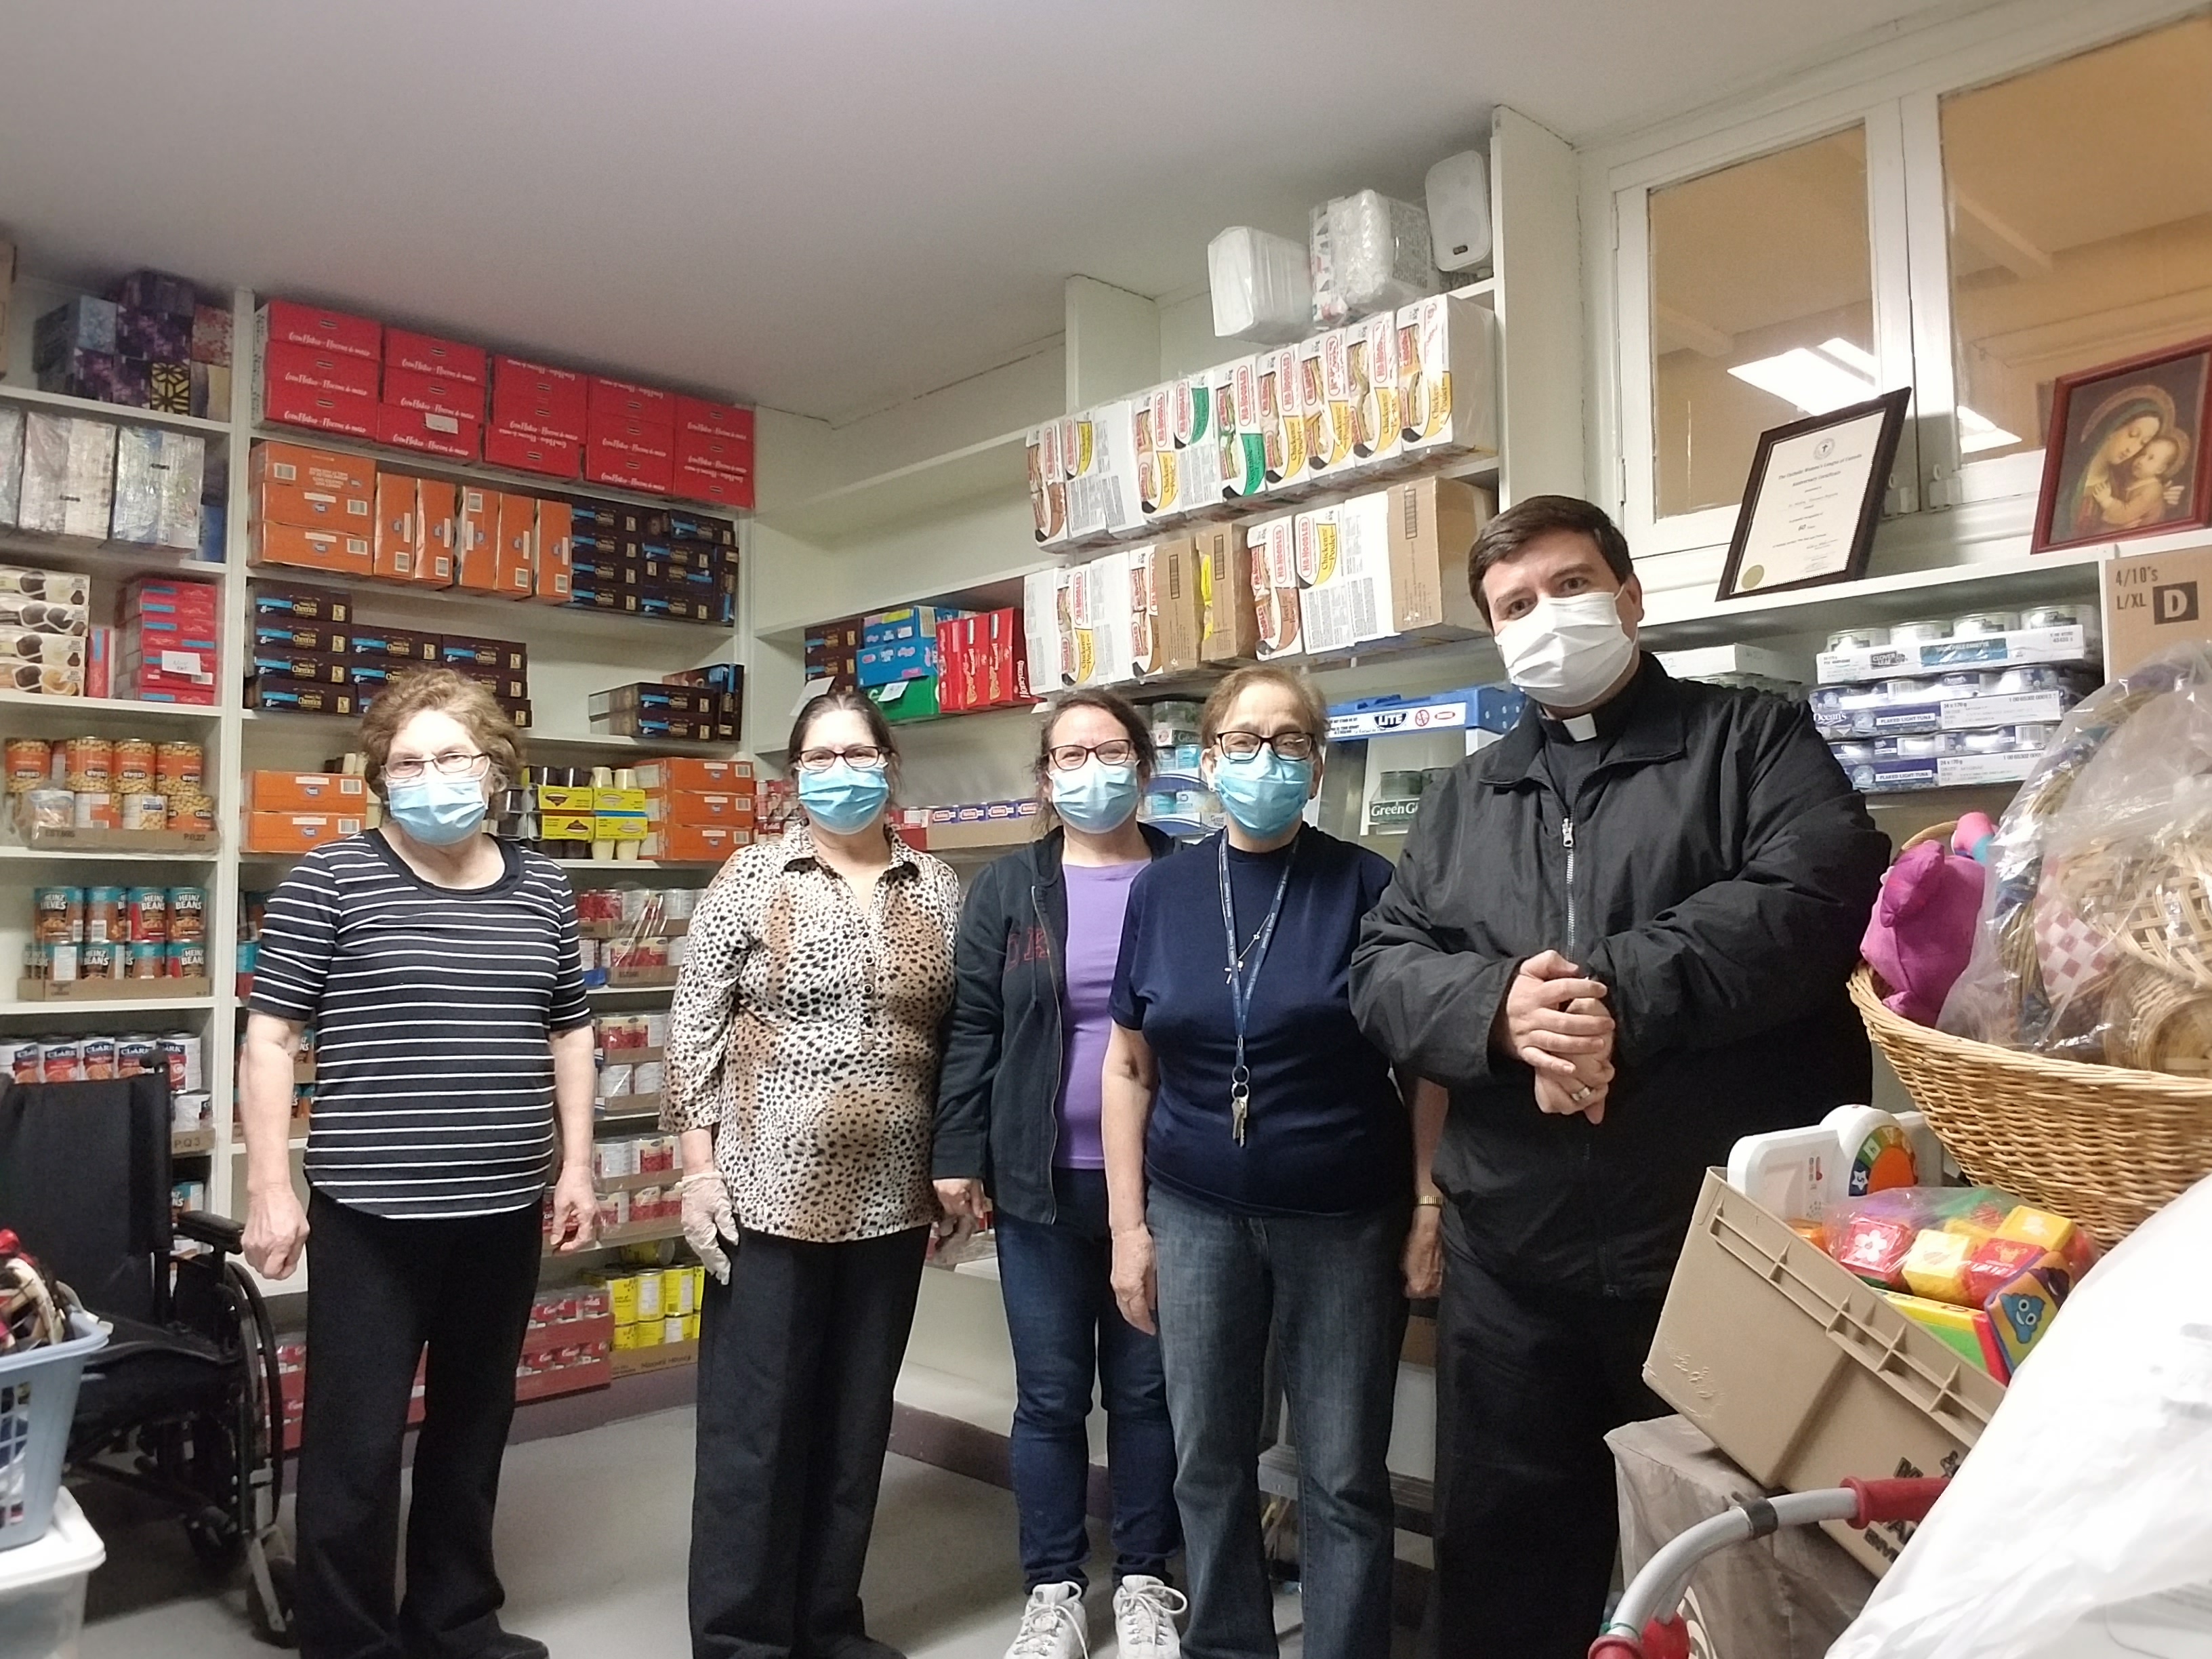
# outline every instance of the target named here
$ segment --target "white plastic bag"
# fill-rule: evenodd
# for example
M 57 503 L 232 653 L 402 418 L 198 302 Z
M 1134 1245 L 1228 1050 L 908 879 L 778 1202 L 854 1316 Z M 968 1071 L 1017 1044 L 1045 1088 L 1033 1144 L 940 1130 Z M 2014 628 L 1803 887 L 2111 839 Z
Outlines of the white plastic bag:
M 2202 1267 L 2212 1255 L 2212 1180 L 2203 1181 L 2154 1217 L 2090 1273 L 2013 1382 L 2007 1398 L 1953 1483 L 1829 1659 L 2066 1659 L 2108 1652 L 2167 1653 L 2168 1646 L 2108 1646 L 2116 1626 L 2180 1632 L 2172 1654 L 2212 1652 L 2212 1602 L 2191 1592 L 2212 1576 L 2212 1281 Z
M 1442 279 L 1432 263 L 1432 239 L 1425 210 L 1370 190 L 1334 199 L 1314 213 L 1310 234 L 1309 262 L 1313 275 L 1313 321 L 1324 328 L 1398 307 L 1443 289 Z
M 1307 251 L 1293 240 L 1248 227 L 1232 227 L 1218 234 L 1208 245 L 1208 263 L 1215 336 L 1265 344 L 1286 343 L 1302 338 L 1310 328 L 1313 301 Z

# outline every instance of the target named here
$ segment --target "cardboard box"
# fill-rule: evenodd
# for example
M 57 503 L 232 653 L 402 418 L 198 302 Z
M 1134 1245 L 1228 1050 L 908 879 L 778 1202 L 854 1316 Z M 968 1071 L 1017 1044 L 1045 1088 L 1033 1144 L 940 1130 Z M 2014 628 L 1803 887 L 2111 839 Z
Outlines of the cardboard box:
M 273 382 L 265 374 L 254 381 L 253 416 L 257 422 L 312 428 L 370 441 L 378 437 L 377 405 L 374 398 L 329 389 L 314 390 L 292 384 Z
M 1136 399 L 1139 506 L 1147 522 L 1164 521 L 1181 515 L 1185 509 L 1179 498 L 1180 474 L 1174 446 L 1174 388 L 1171 381 L 1153 388 Z
M 1133 601 L 1128 552 L 1115 550 L 1098 556 L 1069 572 L 1069 613 L 1073 629 L 1077 684 L 1085 685 L 1121 684 L 1133 678 Z
M 257 769 L 248 775 L 248 808 L 252 812 L 295 813 L 364 812 L 368 799 L 365 778 L 357 775 L 330 773 L 298 773 Z
M 590 841 L 595 838 L 595 815 L 590 812 L 550 811 L 541 812 L 540 836 L 546 841 Z
M 1308 434 L 1297 345 L 1287 345 L 1266 350 L 1255 358 L 1260 418 L 1267 486 L 1271 493 L 1305 493 L 1311 483 L 1306 447 Z
M 583 473 L 586 482 L 653 493 L 667 493 L 672 482 L 672 459 L 665 435 L 660 430 L 631 422 L 613 432 L 597 427 L 583 449 Z
M 650 827 L 644 813 L 617 813 L 601 811 L 595 813 L 593 820 L 593 840 L 597 842 L 644 842 L 650 833 Z
M 659 427 L 673 428 L 677 416 L 675 395 L 668 392 L 595 375 L 588 377 L 586 403 L 587 421 L 614 420 L 641 420 Z
M 1386 312 L 1350 327 L 1347 366 L 1357 417 L 1353 449 L 1354 463 L 1363 467 L 1394 464 L 1399 457 L 1404 440 L 1400 400 L 1399 356 L 1395 313 Z
M 364 832 L 365 817 L 358 813 L 350 815 L 331 811 L 254 811 L 248 814 L 246 851 L 262 853 L 300 853 Z
M 528 599 L 535 593 L 538 502 L 535 497 L 504 493 L 500 495 L 495 568 L 495 591 L 509 599 Z
M 489 464 L 550 477 L 573 480 L 581 477 L 583 445 L 566 440 L 515 433 L 501 427 L 487 428 L 483 435 L 483 459 Z
M 1951 1350 L 1759 1205 L 1729 1188 L 1717 1169 L 1708 1172 L 1644 1371 L 1645 1382 L 1764 1488 L 1800 1491 L 1828 1487 L 1870 1470 L 1883 1477 L 1948 1474 L 1957 1468 L 2003 1400 L 2003 1385 Z M 1828 1534 L 1875 1574 L 1884 1572 L 1912 1534 L 1910 1524 L 1887 1524 L 1856 1532 L 1841 1523 L 1827 1523 Z
M 678 757 L 653 760 L 635 768 L 639 786 L 652 793 L 690 792 L 752 793 L 755 781 L 754 764 L 750 761 Z
M 468 591 L 491 592 L 498 591 L 497 580 L 499 492 L 464 484 L 459 489 L 455 529 L 454 586 Z
M 359 711 L 358 697 L 353 688 L 317 684 L 272 678 L 256 678 L 248 684 L 248 702 L 252 708 L 269 711 L 353 716 Z
M 1032 684 L 1042 696 L 1074 684 L 1074 650 L 1068 591 L 1069 570 L 1055 568 L 1030 573 L 1024 577 L 1023 617 Z
M 1226 404 L 1218 412 L 1224 459 L 1224 500 L 1247 500 L 1264 493 L 1267 484 L 1267 441 L 1268 422 L 1261 406 L 1260 357 L 1242 358 L 1217 370 L 1216 395 Z
M 2105 665 L 2108 678 L 2121 678 L 2151 657 L 2175 645 L 2212 640 L 2212 539 L 2199 545 L 2161 553 L 2124 554 L 2106 561 L 2100 569 Z
M 734 510 L 750 510 L 755 504 L 753 485 L 750 476 L 740 476 L 717 471 L 711 471 L 686 464 L 678 464 L 672 467 L 669 493 L 683 499 L 710 503 Z
M 292 586 L 257 581 L 250 588 L 252 617 L 256 627 L 278 623 L 288 625 L 318 624 L 335 629 L 345 627 L 352 620 L 350 595 L 320 588 Z
M 248 665 L 249 675 L 298 680 L 306 683 L 343 685 L 350 684 L 349 659 L 343 654 L 257 645 Z
M 2096 627 L 2076 624 L 2026 629 L 2002 634 L 1821 652 L 1816 658 L 1816 676 L 1820 684 L 1850 683 L 1936 674 L 1960 669 L 1994 669 L 2017 665 L 2087 663 L 2093 660 L 2098 636 Z M 2076 614 L 2095 615 L 2082 605 Z
M 376 436 L 380 442 L 459 460 L 473 461 L 478 458 L 481 444 L 481 423 L 467 416 L 394 406 L 387 404 L 376 406 Z
M 566 502 L 541 498 L 537 503 L 537 543 L 534 586 L 530 597 L 544 603 L 566 604 L 572 596 L 573 580 L 572 511 Z
M 385 628 L 357 622 L 353 624 L 350 635 L 349 654 L 356 659 L 410 665 L 434 665 L 441 659 L 441 635 L 416 630 Z
M 501 355 L 492 359 L 491 422 L 512 431 L 580 443 L 586 438 L 588 399 L 586 377 L 580 374 Z
M 253 525 L 249 548 L 250 566 L 286 566 L 365 578 L 374 575 L 371 535 L 264 522 Z
M 1494 311 L 1475 301 L 1441 294 L 1419 300 L 1397 313 L 1402 453 L 1409 457 L 1430 451 L 1459 451 L 1486 455 L 1498 453 L 1498 325 Z
M 750 793 L 680 791 L 647 793 L 645 811 L 648 820 L 657 826 L 695 827 L 718 825 L 750 828 L 755 819 L 755 802 Z
M 264 380 L 273 397 L 281 386 L 287 393 L 331 394 L 374 402 L 378 395 L 379 367 L 375 361 L 323 347 L 271 343 L 264 359 Z
M 1241 526 L 1245 545 L 1245 563 L 1257 622 L 1257 657 L 1263 662 L 1304 651 L 1293 516 L 1286 514 Z
M 1242 526 L 1210 524 L 1194 531 L 1193 557 L 1200 583 L 1204 623 L 1200 657 L 1207 665 L 1233 665 L 1255 660 L 1258 644 L 1258 627 Z
M 860 644 L 863 648 L 886 646 L 908 641 L 933 641 L 942 623 L 967 614 L 950 607 L 908 606 L 864 616 L 860 620 Z
M 1392 584 L 1389 496 L 1377 493 L 1296 515 L 1293 526 L 1299 629 L 1304 651 L 1316 655 L 1348 652 L 1367 641 L 1382 639 L 1394 631 L 1395 611 Z M 1255 596 L 1260 592 L 1255 557 Z
M 439 661 L 457 669 L 476 668 L 505 674 L 525 675 L 528 672 L 527 647 L 518 642 L 478 636 L 464 636 L 449 634 L 441 636 Z
M 234 361 L 234 319 L 228 306 L 196 306 L 193 315 L 190 360 L 202 365 L 228 368 Z
M 372 544 L 372 574 L 382 579 L 410 581 L 416 580 L 416 565 L 421 538 L 417 485 L 415 477 L 381 471 L 376 474 L 376 514 Z
M 487 356 L 483 348 L 387 326 L 384 331 L 382 358 L 386 368 L 464 382 L 481 389 L 487 384 Z
M 641 857 L 661 862 L 720 862 L 753 842 L 750 829 L 728 825 L 672 825 L 647 836 L 641 849 Z
M 674 423 L 678 434 L 735 440 L 744 446 L 749 471 L 756 427 L 755 410 L 679 395 L 674 398 Z
M 1391 599 L 1395 611 L 1392 626 L 1396 634 L 1420 640 L 1468 639 L 1489 631 L 1468 586 L 1468 569 L 1474 538 L 1496 512 L 1492 490 L 1451 478 L 1430 477 L 1393 484 L 1387 493 Z
M 1185 535 L 1164 540 L 1153 546 L 1147 593 L 1152 635 L 1152 652 L 1147 672 L 1154 673 L 1183 673 L 1195 671 L 1201 665 L 1206 612 L 1197 541 Z
M 248 642 L 249 649 L 301 650 L 344 655 L 349 653 L 351 636 L 345 626 L 310 620 L 291 620 L 270 612 L 270 620 L 262 620 L 258 612 Z
M 1307 467 L 1316 481 L 1344 471 L 1352 464 L 1358 410 L 1351 391 L 1348 330 L 1334 328 L 1304 342 L 1297 347 L 1300 394 L 1305 415 Z
M 940 709 L 946 714 L 966 712 L 975 708 L 976 640 L 976 618 L 971 616 L 949 620 L 938 629 L 935 656 L 939 665 L 939 698 Z
M 384 373 L 381 401 L 387 405 L 482 422 L 485 393 L 481 385 L 414 370 L 387 367 Z
M 436 588 L 451 586 L 454 573 L 454 554 L 459 532 L 459 487 L 449 482 L 425 477 L 416 480 L 418 527 L 415 580 Z
M 1061 423 L 1055 420 L 1029 428 L 1025 440 L 1029 488 L 1032 504 L 1034 538 L 1040 546 L 1057 545 L 1066 541 L 1068 534 L 1066 477 L 1062 459 Z
M 309 447 L 275 441 L 255 443 L 249 462 L 253 519 L 318 528 L 345 528 L 359 533 L 372 525 L 376 479 L 373 465 L 366 460 Z
M 1121 400 L 1102 404 L 1076 418 L 1077 436 L 1068 488 L 1069 539 L 1079 542 L 1133 532 L 1144 523 L 1138 467 L 1137 406 L 1133 401 Z
M 270 345 L 294 344 L 359 356 L 375 363 L 381 356 L 382 331 L 379 323 L 333 310 L 283 300 L 270 300 L 256 313 L 257 340 L 264 355 Z
M 720 702 L 724 694 L 708 688 L 657 682 L 636 682 L 589 693 L 586 707 L 587 717 L 597 718 L 618 712 L 639 710 L 682 714 L 717 714 L 721 712 Z
M 879 708 L 887 722 L 898 724 L 936 719 L 943 713 L 937 695 L 939 681 L 933 678 L 902 680 L 884 685 L 864 688 L 864 695 Z

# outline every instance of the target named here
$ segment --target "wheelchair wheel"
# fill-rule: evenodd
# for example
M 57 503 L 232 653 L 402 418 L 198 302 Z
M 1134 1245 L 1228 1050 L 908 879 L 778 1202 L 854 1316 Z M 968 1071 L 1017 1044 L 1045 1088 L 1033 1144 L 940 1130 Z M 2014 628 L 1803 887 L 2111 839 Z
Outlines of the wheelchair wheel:
M 274 1609 L 264 1600 L 258 1579 L 249 1575 L 247 1588 L 247 1612 L 257 1640 L 278 1648 L 297 1648 L 298 1638 L 294 1611 L 295 1579 L 294 1562 L 282 1557 L 270 1556 L 264 1563 L 275 1605 Z

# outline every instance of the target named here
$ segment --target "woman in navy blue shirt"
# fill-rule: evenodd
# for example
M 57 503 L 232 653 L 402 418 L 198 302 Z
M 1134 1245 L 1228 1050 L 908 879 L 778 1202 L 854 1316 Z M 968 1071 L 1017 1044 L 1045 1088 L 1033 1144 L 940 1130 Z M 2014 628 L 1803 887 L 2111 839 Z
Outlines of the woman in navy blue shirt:
M 1327 716 L 1308 683 L 1279 668 L 1232 673 L 1205 705 L 1203 766 L 1230 818 L 1224 833 L 1146 868 L 1132 888 L 1111 1005 L 1115 1027 L 1104 1066 L 1103 1122 L 1116 1297 L 1127 1319 L 1161 1335 L 1191 1607 L 1185 1645 L 1206 1659 L 1273 1659 L 1278 1650 L 1261 1546 L 1255 1453 L 1262 1435 L 1264 1361 L 1271 1329 L 1278 1343 L 1299 1465 L 1305 1650 L 1311 1659 L 1383 1659 L 1389 1649 L 1393 1512 L 1386 1459 L 1407 1288 L 1431 1294 L 1438 1209 L 1424 1178 L 1419 1204 L 1408 1097 L 1351 1017 L 1346 976 L 1361 919 L 1391 879 L 1386 860 L 1302 822 L 1321 782 Z M 1424 1146 L 1441 1127 L 1442 1091 L 1419 1091 Z

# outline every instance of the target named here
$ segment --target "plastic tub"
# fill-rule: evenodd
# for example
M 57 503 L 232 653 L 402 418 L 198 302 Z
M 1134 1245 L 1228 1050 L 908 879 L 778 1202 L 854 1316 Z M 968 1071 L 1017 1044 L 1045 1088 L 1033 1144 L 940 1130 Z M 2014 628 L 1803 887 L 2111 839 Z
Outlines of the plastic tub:
M 104 1560 L 104 1545 L 69 1493 L 58 1492 L 51 1506 L 51 1523 L 38 1541 L 0 1554 L 0 1659 L 76 1659 L 88 1576 Z
M 45 1534 L 58 1493 L 70 1425 L 84 1364 L 107 1341 L 106 1331 L 88 1315 L 72 1314 L 72 1340 L 0 1358 L 0 1562 L 8 1561 L 7 1552 L 33 1545 Z

